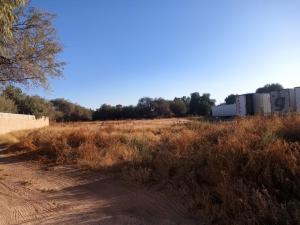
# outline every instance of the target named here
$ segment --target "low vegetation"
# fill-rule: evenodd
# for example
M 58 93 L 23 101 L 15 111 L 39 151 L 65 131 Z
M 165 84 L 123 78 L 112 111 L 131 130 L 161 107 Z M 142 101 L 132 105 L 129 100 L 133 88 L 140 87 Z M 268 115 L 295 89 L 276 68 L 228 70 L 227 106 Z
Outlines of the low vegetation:
M 227 122 L 212 123 L 201 121 L 192 121 L 164 120 L 93 123 L 58 125 L 32 132 L 25 137 L 16 145 L 11 148 L 21 150 L 27 154 L 31 152 L 43 163 L 71 164 L 95 170 L 111 170 L 121 175 L 126 179 L 146 185 L 158 185 L 164 189 L 182 196 L 183 202 L 194 214 L 206 219 L 206 223 L 215 224 L 300 224 L 300 116 L 291 116 L 287 118 L 274 117 L 270 118 L 262 118 L 258 117 Z

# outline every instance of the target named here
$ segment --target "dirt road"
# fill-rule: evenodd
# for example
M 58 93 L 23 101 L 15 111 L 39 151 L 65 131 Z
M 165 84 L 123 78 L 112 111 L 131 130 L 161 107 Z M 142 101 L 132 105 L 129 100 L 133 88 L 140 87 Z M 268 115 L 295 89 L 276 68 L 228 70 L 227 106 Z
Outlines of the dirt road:
M 188 219 L 185 211 L 175 200 L 171 200 L 164 195 L 139 187 L 127 185 L 113 178 L 102 175 L 85 172 L 69 167 L 62 167 L 56 166 L 46 170 L 39 168 L 32 163 L 14 155 L 0 155 L 0 224 L 6 225 L 29 224 L 61 224 L 65 225 L 70 224 L 83 224 L 90 225 L 94 224 L 113 225 L 151 225 L 174 225 L 176 224 L 193 225 L 197 223 Z

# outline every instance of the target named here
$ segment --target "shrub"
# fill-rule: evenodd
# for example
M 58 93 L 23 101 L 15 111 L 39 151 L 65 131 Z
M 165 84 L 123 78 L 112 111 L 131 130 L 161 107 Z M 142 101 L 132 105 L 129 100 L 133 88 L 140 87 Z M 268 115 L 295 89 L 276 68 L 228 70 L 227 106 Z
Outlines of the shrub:
M 11 113 L 17 113 L 17 107 L 12 100 L 9 99 L 5 97 L 0 96 L 0 112 Z

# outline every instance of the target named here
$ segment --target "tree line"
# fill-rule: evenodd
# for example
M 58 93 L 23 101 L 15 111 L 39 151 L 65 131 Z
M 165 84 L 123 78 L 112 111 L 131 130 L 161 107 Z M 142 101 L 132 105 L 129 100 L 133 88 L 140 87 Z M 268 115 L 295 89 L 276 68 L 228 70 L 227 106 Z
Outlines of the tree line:
M 125 106 L 119 105 L 113 106 L 104 104 L 99 108 L 93 112 L 93 119 L 96 120 L 130 119 L 147 118 L 159 118 L 176 116 L 177 117 L 182 117 L 191 115 L 200 116 L 210 116 L 211 114 L 212 108 L 215 104 L 215 100 L 210 98 L 210 94 L 205 94 L 201 95 L 197 92 L 193 92 L 189 97 L 185 96 L 178 98 L 177 97 L 172 100 L 166 100 L 162 98 L 158 98 L 154 99 L 146 97 L 139 100 L 137 106 Z M 272 84 L 267 84 L 257 89 L 255 93 L 269 93 L 273 91 L 277 91 L 283 89 L 283 85 L 276 83 Z M 229 94 L 224 100 L 224 104 L 232 104 L 236 103 L 237 94 Z
M 210 98 L 210 94 L 206 94 L 200 95 L 197 91 L 189 96 L 177 97 L 172 100 L 168 100 L 161 98 L 151 98 L 147 97 L 141 98 L 135 106 L 132 105 L 128 106 L 117 105 L 115 106 L 104 104 L 93 112 L 93 120 L 102 120 L 125 119 L 140 119 L 145 118 L 147 119 L 156 118 L 173 117 L 171 116 L 181 117 L 190 115 L 207 116 L 211 115 L 211 109 L 215 104 L 215 100 Z
M 51 100 L 47 100 L 38 96 L 31 96 L 24 93 L 20 88 L 9 85 L 0 93 L 0 112 L 14 113 L 35 115 L 38 118 L 42 116 L 48 116 L 52 121 L 61 122 L 81 121 L 102 120 L 133 119 L 147 119 L 173 117 L 198 116 L 202 116 L 206 117 L 211 115 L 212 106 L 215 106 L 215 100 L 210 98 L 210 94 L 203 94 L 201 95 L 197 92 L 192 93 L 190 96 L 176 97 L 172 100 L 168 100 L 161 98 L 156 98 L 144 97 L 140 99 L 136 105 L 123 106 L 119 105 L 113 106 L 108 104 L 104 104 L 95 110 L 92 110 L 71 102 L 65 99 L 61 98 Z M 279 84 L 268 84 L 263 87 L 257 89 L 255 93 L 266 93 L 283 89 L 283 86 Z M 225 99 L 223 104 L 235 104 L 236 94 L 230 94 Z
M 59 122 L 82 121 L 88 121 L 92 119 L 92 110 L 88 109 L 84 107 L 61 98 L 59 99 L 50 100 L 50 101 L 35 95 L 36 96 L 31 96 L 24 93 L 20 88 L 14 87 L 10 85 L 3 90 L 0 96 L 0 112 L 35 115 L 37 119 L 43 116 L 49 116 L 50 120 Z
M 44 116 L 48 116 L 53 121 L 62 122 L 79 121 L 102 120 L 129 119 L 143 119 L 170 117 L 174 116 L 179 117 L 190 115 L 209 116 L 211 112 L 211 107 L 215 105 L 215 100 L 211 99 L 209 94 L 205 94 L 201 95 L 197 92 L 193 93 L 187 97 L 185 96 L 171 100 L 167 100 L 162 98 L 154 98 L 145 97 L 140 99 L 136 105 L 125 106 L 119 105 L 113 106 L 106 104 L 104 104 L 96 110 L 92 110 L 71 102 L 65 99 L 60 98 L 60 99 L 47 100 L 38 96 L 31 96 L 26 94 L 20 88 L 9 85 L 0 93 L 0 112 L 1 112 L 35 115 L 38 118 Z

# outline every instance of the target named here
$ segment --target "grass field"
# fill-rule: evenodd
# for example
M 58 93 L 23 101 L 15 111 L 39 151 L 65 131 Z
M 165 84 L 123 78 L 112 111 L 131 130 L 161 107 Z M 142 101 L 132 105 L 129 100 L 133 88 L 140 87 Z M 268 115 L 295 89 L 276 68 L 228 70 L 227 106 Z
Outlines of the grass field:
M 275 117 L 269 118 L 256 117 L 225 122 L 208 122 L 183 119 L 176 119 L 82 123 L 58 124 L 47 128 L 34 131 L 22 136 L 19 143 L 12 146 L 10 150 L 16 150 L 33 154 L 40 163 L 70 164 L 93 170 L 105 170 L 112 171 L 128 180 L 146 185 L 159 185 L 162 189 L 174 192 L 181 197 L 184 204 L 193 214 L 205 219 L 209 224 L 300 224 L 300 116 L 292 116 L 284 118 Z

